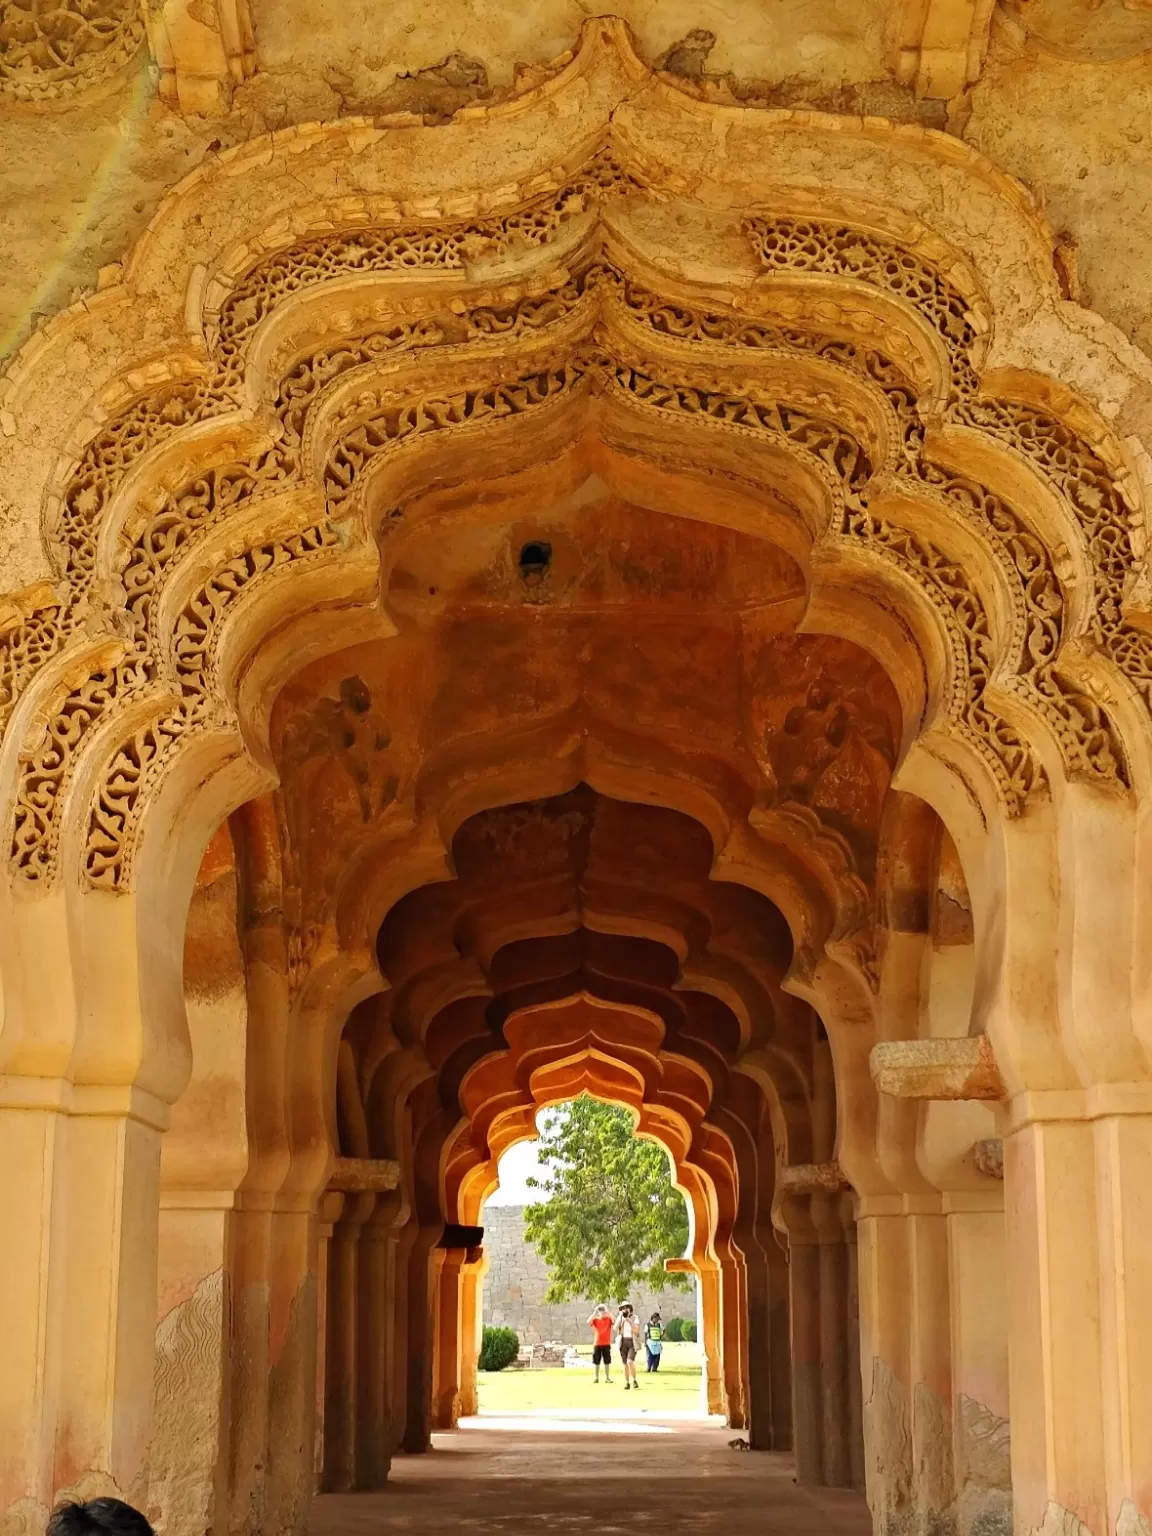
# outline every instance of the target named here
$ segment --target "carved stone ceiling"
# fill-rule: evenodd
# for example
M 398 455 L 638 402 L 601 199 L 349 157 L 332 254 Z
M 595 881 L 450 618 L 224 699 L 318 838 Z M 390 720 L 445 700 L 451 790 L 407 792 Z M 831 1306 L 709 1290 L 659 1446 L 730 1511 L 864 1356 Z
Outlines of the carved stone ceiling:
M 441 801 L 459 799 L 464 784 L 507 773 L 507 761 L 539 765 L 543 783 L 564 754 L 625 769 L 659 801 L 669 780 L 682 779 L 702 786 L 736 818 L 783 807 L 829 836 L 859 877 L 871 877 L 881 808 L 903 728 L 895 692 L 877 664 L 847 640 L 796 633 L 806 602 L 799 570 L 784 551 L 749 535 L 639 507 L 615 495 L 593 474 L 572 496 L 530 519 L 466 521 L 450 533 L 426 519 L 393 559 L 384 609 L 398 630 L 393 638 L 353 647 L 310 666 L 285 688 L 274 712 L 273 737 L 282 779 L 286 833 L 300 888 L 314 920 L 360 857 L 369 859 Z

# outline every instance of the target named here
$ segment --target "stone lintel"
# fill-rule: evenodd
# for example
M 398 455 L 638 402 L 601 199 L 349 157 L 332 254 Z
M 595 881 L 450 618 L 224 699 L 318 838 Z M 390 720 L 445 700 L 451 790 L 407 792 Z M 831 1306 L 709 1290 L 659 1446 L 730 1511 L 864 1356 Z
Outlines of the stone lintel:
M 783 1190 L 798 1192 L 808 1191 L 817 1192 L 841 1192 L 851 1190 L 851 1185 L 837 1161 L 789 1165 L 780 1170 L 780 1185 Z
M 445 1226 L 437 1247 L 447 1250 L 463 1251 L 467 1253 L 478 1254 L 483 1242 L 484 1228 L 480 1226 L 467 1226 L 448 1222 Z
M 675 1257 L 664 1260 L 664 1268 L 667 1273 L 678 1274 L 696 1274 L 696 1267 L 692 1260 L 685 1257 Z
M 335 1159 L 328 1184 L 329 1190 L 345 1192 L 384 1192 L 394 1190 L 399 1184 L 400 1170 L 398 1161 L 391 1159 L 366 1159 L 341 1157 Z
M 1000 1100 L 1007 1095 L 986 1034 L 966 1037 L 882 1042 L 873 1047 L 870 1057 L 871 1074 L 878 1091 L 898 1098 L 932 1100 Z

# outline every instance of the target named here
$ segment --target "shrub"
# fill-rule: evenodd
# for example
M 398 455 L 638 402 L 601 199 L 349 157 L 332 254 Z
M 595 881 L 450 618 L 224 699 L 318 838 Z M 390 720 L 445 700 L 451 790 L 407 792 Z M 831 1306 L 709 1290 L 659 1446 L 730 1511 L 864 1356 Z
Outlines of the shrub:
M 516 1359 L 519 1352 L 519 1341 L 517 1333 L 512 1328 L 484 1326 L 478 1364 L 479 1370 L 498 1371 L 505 1368 Z
M 684 1320 L 678 1317 L 671 1317 L 665 1326 L 664 1335 L 669 1342 L 680 1342 L 683 1338 Z
M 685 1342 L 697 1343 L 697 1323 L 693 1320 L 686 1320 L 683 1325 L 682 1338 Z

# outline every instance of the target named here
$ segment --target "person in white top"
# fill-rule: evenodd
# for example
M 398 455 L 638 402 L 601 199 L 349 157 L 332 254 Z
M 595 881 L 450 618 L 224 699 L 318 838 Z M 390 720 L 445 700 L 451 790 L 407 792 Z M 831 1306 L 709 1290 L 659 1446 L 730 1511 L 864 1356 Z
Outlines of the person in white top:
M 639 1390 L 635 1364 L 637 1343 L 641 1335 L 641 1326 L 630 1303 L 624 1303 L 615 1321 L 614 1332 L 617 1339 L 625 1380 L 625 1390 L 634 1389 Z

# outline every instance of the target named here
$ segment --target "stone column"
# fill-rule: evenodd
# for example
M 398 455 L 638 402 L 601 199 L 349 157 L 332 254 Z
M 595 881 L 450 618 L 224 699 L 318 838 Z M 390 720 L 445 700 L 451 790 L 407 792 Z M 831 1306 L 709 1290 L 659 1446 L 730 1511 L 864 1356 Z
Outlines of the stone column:
M 746 1279 L 748 1376 L 748 1410 L 747 1423 L 749 1444 L 753 1450 L 771 1450 L 775 1448 L 774 1411 L 774 1392 L 771 1325 L 772 1281 L 767 1258 L 758 1239 L 749 1233 L 742 1234 Z
M 772 1229 L 764 1242 L 769 1274 L 769 1322 L 772 1386 L 772 1426 L 773 1448 L 777 1451 L 792 1451 L 794 1442 L 792 1412 L 793 1393 L 792 1380 L 790 1303 L 790 1268 L 786 1248 L 781 1237 Z
M 722 1303 L 719 1264 L 713 1259 L 705 1258 L 697 1268 L 698 1286 L 698 1316 L 697 1333 L 701 1351 L 706 1411 L 709 1415 L 725 1416 L 727 1411 L 722 1374 Z
M 1016 1529 L 1071 1530 L 1078 1536 L 1143 1536 L 1152 1529 L 1152 1334 L 1146 1302 L 1152 1289 L 1152 1222 L 1149 1218 L 1149 1192 L 1152 1188 L 1152 1114 L 1116 1113 L 1089 1119 L 1042 1119 L 1018 1124 L 1004 1142 L 1012 1437 L 1012 1476 Z
M 792 1367 L 792 1432 L 797 1481 L 803 1485 L 820 1485 L 823 1480 L 823 1419 L 821 1379 L 820 1300 L 820 1255 L 816 1232 L 809 1219 L 807 1196 L 793 1195 L 785 1203 L 789 1240 L 789 1288 L 791 1332 L 790 1347 Z
M 160 1136 L 168 1117 L 167 1106 L 138 1088 L 73 1085 L 59 1079 L 10 1076 L 0 1081 L 0 1206 L 5 1214 L 4 1251 L 5 1293 L 0 1315 L 0 1445 L 0 1515 L 16 1531 L 39 1531 L 57 1496 L 109 1493 L 139 1504 L 147 1503 L 157 1284 Z
M 719 1286 L 721 1302 L 721 1364 L 726 1417 L 730 1428 L 744 1430 L 748 1425 L 746 1381 L 747 1361 L 747 1295 L 744 1258 L 730 1240 L 724 1243 L 724 1254 L 719 1269 Z
M 392 1369 L 395 1344 L 395 1284 L 396 1224 L 399 1202 L 394 1195 L 379 1196 L 373 1216 L 362 1229 L 360 1243 L 359 1332 L 361 1343 L 360 1390 L 357 1419 L 356 1487 L 362 1490 L 380 1489 L 387 1483 L 394 1446 L 391 1395 Z
M 957 1536 L 1012 1536 L 1012 1505 L 1008 1385 L 1007 1279 L 1002 1185 L 981 1193 L 959 1193 L 944 1197 L 948 1231 L 951 1326 L 953 1446 Z
M 864 1448 L 863 1405 L 863 1386 L 861 1374 L 859 1275 L 859 1254 L 853 1196 L 845 1195 L 841 1197 L 842 1214 L 847 1238 L 848 1270 L 848 1322 L 847 1326 L 848 1360 L 849 1453 L 850 1457 L 851 1487 L 864 1492 L 866 1482 Z
M 343 1210 L 344 1195 L 329 1189 L 321 1199 L 317 1220 L 317 1366 L 316 1370 L 314 1456 L 315 1487 L 317 1492 L 323 1491 L 325 1455 L 326 1405 L 328 1367 L 329 1283 L 331 1256 L 331 1241 L 336 1224 Z
M 866 1492 L 877 1536 L 899 1536 L 913 1528 L 909 1319 L 910 1299 L 907 1224 L 901 1196 L 862 1196 L 857 1219 L 859 1261 L 860 1345 L 864 1427 Z
M 446 1251 L 437 1247 L 442 1228 L 438 1226 L 417 1228 L 408 1264 L 406 1386 L 407 1408 L 402 1448 L 409 1454 L 420 1454 L 430 1449 L 432 1428 L 433 1366 L 435 1351 L 438 1273 Z
M 460 1412 L 461 1358 L 463 1331 L 463 1271 L 469 1257 L 467 1249 L 453 1248 L 443 1250 L 437 1273 L 437 1293 L 432 1412 L 432 1429 L 449 1430 L 455 1428 Z
M 911 1427 L 913 1474 L 912 1500 L 922 1527 L 927 1530 L 951 1519 L 954 1495 L 950 1295 L 948 1267 L 948 1231 L 939 1196 L 909 1197 L 905 1199 L 910 1208 L 907 1219 L 910 1277 L 908 1326 L 910 1334 L 909 1366 L 912 1389 Z
M 827 1487 L 851 1486 L 848 1374 L 848 1256 L 839 1209 L 839 1197 L 830 1193 L 816 1193 L 811 1198 L 813 1223 L 818 1235 L 820 1392 L 821 1400 L 822 1482 Z
M 229 1446 L 248 1401 L 233 1402 L 233 1293 L 238 1191 L 251 1164 L 246 1108 L 249 1031 L 244 966 L 237 929 L 238 895 L 233 846 L 226 823 L 209 844 L 189 910 L 184 935 L 184 997 L 193 1068 L 187 1088 L 177 1101 L 162 1145 L 155 1384 L 149 1496 L 166 1536 L 199 1536 L 205 1529 L 229 1528 Z
M 158 1278 L 158 1304 L 149 1498 L 151 1508 L 161 1510 L 164 1536 L 191 1536 L 227 1521 L 227 1443 L 231 1432 L 230 1365 L 231 1200 L 214 1208 L 208 1195 L 200 1207 L 186 1191 L 161 1195 Z
M 358 1355 L 358 1265 L 359 1211 L 348 1213 L 348 1204 L 359 1204 L 358 1197 L 340 1196 L 341 1207 L 326 1244 L 327 1276 L 324 1284 L 326 1325 L 322 1342 L 324 1353 L 324 1418 L 322 1492 L 346 1492 L 355 1488 L 355 1456 Z
M 487 1253 L 482 1248 L 475 1258 L 466 1264 L 462 1272 L 461 1311 L 461 1332 L 460 1417 L 470 1417 L 478 1413 L 478 1362 L 482 1333 L 482 1305 L 484 1277 L 488 1266 Z
M 0 1038 L 0 1209 L 4 1212 L 3 1301 L 0 1312 L 0 1525 L 39 1532 L 54 1500 L 60 1495 L 116 1494 L 139 1505 L 147 1502 L 157 1296 L 160 1146 L 172 1103 L 184 1089 L 190 1065 L 178 988 L 178 958 L 165 972 L 164 1008 L 154 987 L 143 987 L 138 963 L 140 898 L 81 895 L 64 880 L 48 891 L 0 890 L 0 971 L 4 1013 Z

